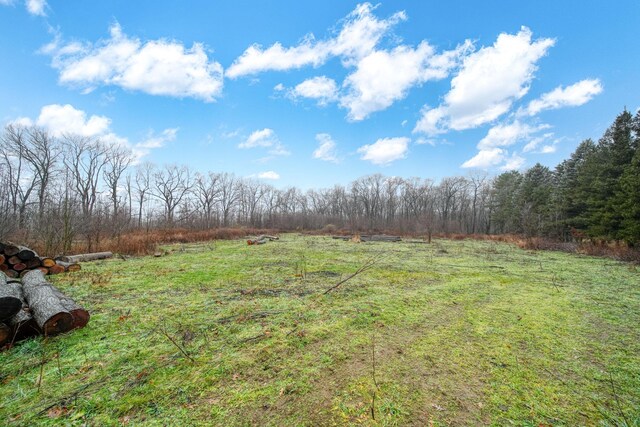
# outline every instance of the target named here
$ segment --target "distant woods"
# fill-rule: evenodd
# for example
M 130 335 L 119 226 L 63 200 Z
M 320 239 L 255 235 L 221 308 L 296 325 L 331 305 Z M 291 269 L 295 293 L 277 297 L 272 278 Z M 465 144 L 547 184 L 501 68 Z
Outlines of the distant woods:
M 445 178 L 438 183 L 429 179 L 388 177 L 378 174 L 362 177 L 345 186 L 303 191 L 297 188 L 277 189 L 260 181 L 217 172 L 199 173 L 178 165 L 155 166 L 149 163 L 135 164 L 133 156 L 125 147 L 98 139 L 75 135 L 53 136 L 42 128 L 7 125 L 1 135 L 0 156 L 0 238 L 39 242 L 48 253 L 64 253 L 80 241 L 90 251 L 106 239 L 116 239 L 132 231 L 180 228 L 198 230 L 222 227 L 276 228 L 286 230 L 303 230 L 345 228 L 354 231 L 387 230 L 410 233 L 519 234 L 531 237 L 548 237 L 562 240 L 583 239 L 623 241 L 633 246 L 640 242 L 640 112 L 634 116 L 625 109 L 598 141 L 584 140 L 572 155 L 553 170 L 538 164 L 523 172 L 510 171 L 493 178 L 481 173 Z

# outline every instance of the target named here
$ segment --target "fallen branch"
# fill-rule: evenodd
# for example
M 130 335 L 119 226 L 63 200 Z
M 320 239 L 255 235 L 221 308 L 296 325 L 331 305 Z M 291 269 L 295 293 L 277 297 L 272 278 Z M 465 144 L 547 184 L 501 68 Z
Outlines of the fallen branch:
M 179 349 L 182 354 L 189 359 L 194 363 L 195 363 L 195 359 L 191 356 L 170 336 L 164 327 L 160 329 L 162 330 L 161 331 L 170 342 Z
M 333 291 L 346 282 L 354 277 L 371 268 L 381 259 L 378 257 L 376 258 L 371 258 L 368 260 L 359 268 L 353 273 L 344 279 L 343 279 L 334 285 L 323 292 L 323 296 Z

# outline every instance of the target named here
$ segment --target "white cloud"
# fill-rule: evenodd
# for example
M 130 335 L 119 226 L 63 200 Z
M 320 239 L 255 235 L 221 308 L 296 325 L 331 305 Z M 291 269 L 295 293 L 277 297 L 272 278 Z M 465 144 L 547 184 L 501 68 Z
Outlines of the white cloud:
M 376 8 L 369 3 L 364 3 L 357 6 L 343 21 L 341 31 L 334 37 L 326 40 L 316 41 L 312 33 L 308 35 L 297 45 L 292 47 L 284 47 L 278 42 L 265 49 L 259 45 L 255 44 L 246 49 L 244 53 L 233 62 L 226 72 L 227 76 L 232 79 L 271 70 L 280 71 L 295 69 L 311 65 L 315 67 L 322 65 L 331 57 L 341 56 L 344 64 L 351 64 L 372 51 L 386 33 L 397 23 L 407 18 L 404 12 L 399 12 L 384 20 L 377 19 L 371 12 Z
M 471 42 L 467 42 L 452 51 L 436 54 L 434 48 L 424 40 L 416 48 L 400 45 L 389 51 L 381 50 L 373 51 L 357 62 L 356 70 L 347 77 L 344 83 L 347 93 L 342 97 L 340 102 L 341 106 L 348 109 L 348 119 L 357 121 L 364 119 L 374 112 L 386 109 L 396 101 L 405 98 L 410 88 L 428 81 L 446 78 L 449 72 L 472 47 Z
M 512 157 L 507 158 L 505 163 L 501 168 L 501 169 L 506 171 L 519 169 L 523 167 L 525 163 L 525 159 L 521 157 L 514 153 L 510 156 Z
M 130 150 L 133 155 L 134 163 L 139 162 L 142 158 L 150 153 L 152 149 L 162 147 L 166 142 L 174 140 L 177 136 L 178 128 L 168 128 L 156 136 L 152 130 L 146 139 L 136 144 L 131 144 L 128 138 L 117 135 L 111 128 L 111 119 L 105 116 L 93 115 L 88 115 L 85 111 L 77 109 L 71 105 L 50 104 L 42 107 L 39 115 L 35 120 L 25 117 L 12 121 L 13 124 L 25 126 L 37 125 L 49 131 L 53 136 L 58 137 L 65 135 L 77 135 L 90 138 L 96 138 L 110 146 L 121 146 Z
M 337 158 L 336 143 L 332 139 L 330 135 L 325 133 L 315 135 L 317 136 L 315 137 L 319 144 L 317 148 L 313 153 L 313 158 L 331 162 L 338 163 L 339 161 L 338 156 Z
M 148 148 L 150 149 L 163 147 L 166 143 L 175 140 L 179 128 L 170 128 L 166 129 L 158 135 L 152 132 L 150 132 L 147 138 L 136 145 L 136 147 L 143 148 Z
M 295 99 L 301 97 L 305 98 L 316 99 L 321 107 L 336 99 L 338 90 L 336 83 L 333 79 L 328 78 L 325 76 L 320 76 L 318 77 L 310 78 L 295 86 L 290 92 L 290 96 Z
M 284 90 L 285 90 L 285 86 L 281 83 L 278 83 L 274 88 L 275 91 L 280 92 Z
M 555 153 L 557 149 L 557 144 L 553 143 L 555 144 L 547 145 L 543 146 L 541 149 L 540 153 L 542 154 L 546 154 Z
M 264 161 L 268 160 L 274 156 L 285 156 L 291 154 L 280 141 L 275 132 L 269 128 L 263 128 L 265 129 L 255 131 L 243 142 L 238 145 L 238 148 L 245 149 L 260 147 L 269 148 L 269 157 L 263 159 Z
M 397 137 L 393 138 L 388 138 L 378 139 L 375 143 L 362 146 L 356 151 L 362 154 L 361 159 L 366 160 L 378 165 L 386 165 L 396 160 L 405 158 L 408 151 L 408 144 L 411 139 L 404 137 Z
M 88 137 L 94 137 L 103 135 L 107 133 L 112 120 L 104 116 L 91 115 L 89 118 L 84 111 L 75 108 L 69 104 L 64 105 L 54 104 L 43 106 L 37 120 L 36 124 L 47 129 L 55 136 L 59 136 L 63 134 L 73 134 Z
M 526 153 L 531 152 L 537 149 L 539 145 L 546 141 L 553 136 L 553 133 L 546 133 L 544 135 L 532 138 L 528 143 L 524 146 L 522 151 Z M 547 147 L 547 151 L 547 152 L 551 152 L 548 149 Z M 545 147 L 543 147 L 543 150 L 545 150 Z M 555 146 L 555 141 L 554 144 Z
M 542 125 L 535 127 L 533 127 L 517 120 L 508 124 L 499 124 L 492 127 L 487 134 L 478 144 L 478 149 L 485 149 L 497 147 L 509 146 L 527 138 L 532 134 L 540 130 L 549 128 L 549 125 Z
M 522 151 L 527 152 L 533 150 L 553 135 L 552 133 L 548 133 L 541 136 L 533 136 L 538 132 L 550 127 L 545 124 L 534 126 L 516 120 L 510 123 L 496 125 L 490 128 L 486 136 L 477 144 L 478 152 L 475 156 L 462 164 L 462 168 L 475 168 L 486 169 L 498 166 L 502 164 L 501 169 L 509 170 L 520 168 L 524 163 L 524 159 L 514 153 L 509 157 L 509 153 L 504 148 L 529 139 L 529 141 Z
M 263 179 L 272 180 L 276 180 L 280 179 L 280 175 L 274 171 L 264 171 L 266 172 L 259 173 L 257 176 L 258 178 Z
M 101 85 L 115 85 L 127 90 L 140 91 L 150 94 L 177 97 L 189 97 L 211 102 L 221 93 L 223 85 L 223 70 L 219 63 L 209 60 L 202 44 L 196 43 L 188 49 L 178 42 L 160 39 L 143 42 L 139 39 L 129 37 L 123 33 L 119 24 L 114 24 L 110 29 L 110 38 L 93 44 L 61 43 L 58 37 L 50 44 L 42 48 L 43 52 L 53 56 L 52 66 L 60 71 L 59 79 L 60 83 L 80 87 L 87 93 Z
M 463 163 L 460 167 L 467 168 L 472 168 L 487 169 L 494 166 L 498 165 L 504 161 L 505 157 L 505 151 L 500 148 L 492 148 L 488 149 L 482 149 L 472 158 Z
M 434 109 L 424 108 L 421 117 L 413 131 L 429 134 L 443 133 L 451 129 L 462 130 L 477 127 L 496 119 L 511 109 L 513 102 L 521 98 L 527 93 L 537 67 L 537 63 L 555 43 L 554 39 L 544 38 L 532 42 L 532 32 L 524 26 L 516 35 L 500 34 L 493 46 L 485 47 L 465 58 L 461 69 L 451 82 L 451 89 L 445 96 L 443 104 Z
M 550 92 L 544 94 L 539 98 L 531 101 L 525 110 L 525 114 L 532 116 L 537 114 L 544 110 L 556 109 L 571 106 L 579 106 L 584 104 L 603 91 L 603 87 L 599 79 L 586 79 L 565 88 L 560 86 Z
M 420 145 L 426 145 L 435 146 L 437 143 L 437 141 L 433 139 L 423 138 L 425 137 L 420 137 L 415 140 L 415 144 Z
M 40 16 L 46 16 L 46 12 L 45 10 L 48 6 L 46 0 L 26 0 L 25 4 L 28 12 L 33 15 Z
M 279 142 L 277 136 L 273 130 L 268 128 L 263 128 L 265 129 L 255 131 L 243 142 L 239 144 L 239 148 L 269 147 L 273 146 Z

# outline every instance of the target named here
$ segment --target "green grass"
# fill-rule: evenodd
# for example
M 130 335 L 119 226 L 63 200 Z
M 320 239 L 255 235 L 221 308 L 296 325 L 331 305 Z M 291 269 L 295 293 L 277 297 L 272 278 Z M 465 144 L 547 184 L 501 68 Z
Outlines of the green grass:
M 640 425 L 640 273 L 635 267 L 609 260 L 551 252 L 526 252 L 511 245 L 489 242 L 436 240 L 433 244 L 389 243 L 356 243 L 288 234 L 278 242 L 248 247 L 244 241 L 221 241 L 205 244 L 167 247 L 167 256 L 85 263 L 81 272 L 54 277 L 55 284 L 90 310 L 92 317 L 88 327 L 55 338 L 29 340 L 0 355 L 0 424 L 32 426 L 42 424 L 75 425 L 346 425 L 567 425 Z M 378 263 L 328 294 L 321 294 L 374 256 Z

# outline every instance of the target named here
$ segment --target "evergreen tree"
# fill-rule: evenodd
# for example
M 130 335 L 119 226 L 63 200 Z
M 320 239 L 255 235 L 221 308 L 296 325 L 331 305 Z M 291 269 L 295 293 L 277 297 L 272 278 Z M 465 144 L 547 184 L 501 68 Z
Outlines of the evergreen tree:
M 525 172 L 519 187 L 518 198 L 518 207 L 520 223 L 520 228 L 528 236 L 539 236 L 544 234 L 550 227 L 551 200 L 553 180 L 553 174 L 548 168 L 538 163 Z
M 497 233 L 517 233 L 521 232 L 519 219 L 519 211 L 517 201 L 517 196 L 522 179 L 522 175 L 517 171 L 510 171 L 499 175 L 494 181 L 491 198 L 492 202 L 491 211 L 492 209 L 492 222 L 494 229 Z

